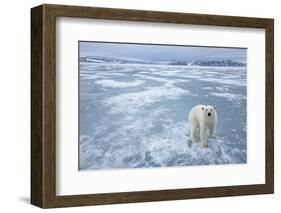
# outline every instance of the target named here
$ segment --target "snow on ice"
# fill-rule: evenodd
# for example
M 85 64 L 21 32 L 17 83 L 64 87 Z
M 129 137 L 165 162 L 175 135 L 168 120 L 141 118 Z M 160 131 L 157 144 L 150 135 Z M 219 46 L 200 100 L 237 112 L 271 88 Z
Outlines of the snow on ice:
M 81 170 L 106 169 L 135 168 L 180 166 L 247 163 L 246 148 L 246 67 L 202 67 L 169 65 L 133 64 L 104 64 L 80 62 L 80 157 L 79 162 Z M 218 119 L 217 138 L 209 140 L 209 148 L 202 148 L 199 143 L 191 144 L 189 138 L 189 131 L 188 114 L 191 108 L 198 104 L 217 105 Z

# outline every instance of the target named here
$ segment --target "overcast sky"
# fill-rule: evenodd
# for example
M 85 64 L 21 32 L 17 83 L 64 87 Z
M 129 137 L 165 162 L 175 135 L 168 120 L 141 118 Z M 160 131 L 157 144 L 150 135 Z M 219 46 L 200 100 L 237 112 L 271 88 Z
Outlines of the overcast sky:
M 116 43 L 89 42 L 79 42 L 80 46 L 80 56 L 99 56 L 116 58 L 131 59 L 146 61 L 156 62 L 167 61 L 182 60 L 186 61 L 199 60 L 206 60 L 229 59 L 244 62 L 246 61 L 246 48 L 229 48 L 207 47 L 182 46 L 160 45 L 138 44 Z

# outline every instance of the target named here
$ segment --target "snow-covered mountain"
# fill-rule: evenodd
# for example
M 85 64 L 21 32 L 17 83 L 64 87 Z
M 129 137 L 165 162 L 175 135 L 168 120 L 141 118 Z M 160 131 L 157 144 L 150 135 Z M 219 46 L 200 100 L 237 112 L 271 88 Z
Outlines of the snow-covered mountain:
M 188 62 L 184 61 L 174 61 L 169 63 L 169 65 L 182 65 L 195 66 L 199 66 L 216 67 L 245 67 L 246 65 L 246 63 L 239 62 L 232 60 L 199 60 L 195 61 L 192 61 Z
M 200 60 L 192 62 L 191 61 L 188 65 L 202 66 L 217 67 L 245 67 L 246 65 L 246 63 L 239 62 L 231 60 L 209 60 L 207 61 Z
M 117 64 L 151 64 L 151 63 L 143 61 L 130 59 L 124 59 L 114 58 L 98 56 L 81 56 L 80 58 L 80 62 L 97 63 Z
M 132 59 L 124 59 L 107 57 L 97 56 L 81 56 L 80 58 L 80 62 L 95 63 L 117 64 L 144 64 L 165 65 L 173 65 L 180 66 L 184 65 L 191 66 L 196 66 L 217 67 L 245 67 L 246 63 L 234 61 L 235 60 L 206 60 L 186 61 L 181 60 L 175 61 L 166 61 L 156 62 L 144 61 Z

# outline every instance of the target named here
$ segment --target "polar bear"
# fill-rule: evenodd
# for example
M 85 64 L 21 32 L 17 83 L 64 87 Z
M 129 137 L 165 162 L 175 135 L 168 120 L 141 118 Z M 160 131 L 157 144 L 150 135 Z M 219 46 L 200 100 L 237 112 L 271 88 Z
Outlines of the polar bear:
M 198 105 L 194 107 L 193 107 L 189 114 L 189 121 L 191 126 L 190 133 L 191 140 L 194 144 L 196 142 L 195 137 L 197 128 L 199 128 L 201 146 L 204 147 L 208 147 L 207 140 L 207 131 L 210 138 L 215 138 L 215 134 L 217 123 L 217 116 L 216 107 L 212 106 Z

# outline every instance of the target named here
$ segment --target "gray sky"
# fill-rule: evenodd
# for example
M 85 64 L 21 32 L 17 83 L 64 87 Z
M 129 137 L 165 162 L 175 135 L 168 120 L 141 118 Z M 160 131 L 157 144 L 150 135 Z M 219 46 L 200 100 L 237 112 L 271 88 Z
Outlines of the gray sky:
M 117 43 L 90 42 L 89 42 L 80 42 L 80 56 L 99 56 L 116 58 L 127 59 L 131 59 L 154 62 L 168 61 L 181 60 L 187 61 L 198 60 L 206 60 L 229 59 L 244 62 L 246 61 L 246 54 L 247 50 L 244 48 L 228 48 L 206 47 L 182 46 L 160 45 L 139 44 Z

